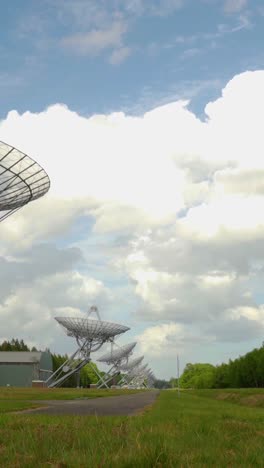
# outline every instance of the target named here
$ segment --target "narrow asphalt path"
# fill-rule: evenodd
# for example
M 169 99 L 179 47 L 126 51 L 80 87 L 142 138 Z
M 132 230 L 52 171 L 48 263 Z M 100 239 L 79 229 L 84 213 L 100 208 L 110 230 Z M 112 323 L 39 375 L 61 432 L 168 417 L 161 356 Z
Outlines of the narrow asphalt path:
M 100 416 L 113 415 L 133 415 L 147 406 L 153 404 L 159 394 L 159 390 L 154 390 L 133 394 L 89 399 L 63 400 L 48 400 L 34 401 L 34 403 L 43 405 L 43 408 L 39 408 L 21 411 L 20 414 L 23 413 L 55 415 L 96 415 Z

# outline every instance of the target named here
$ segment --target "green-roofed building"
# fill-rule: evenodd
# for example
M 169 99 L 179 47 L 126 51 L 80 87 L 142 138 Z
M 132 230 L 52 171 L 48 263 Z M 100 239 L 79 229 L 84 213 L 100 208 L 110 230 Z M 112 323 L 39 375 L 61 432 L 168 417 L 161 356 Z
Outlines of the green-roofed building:
M 32 381 L 45 381 L 49 377 L 53 370 L 52 357 L 48 351 L 43 352 L 5 351 L 0 351 L 0 386 L 30 387 L 32 386 Z

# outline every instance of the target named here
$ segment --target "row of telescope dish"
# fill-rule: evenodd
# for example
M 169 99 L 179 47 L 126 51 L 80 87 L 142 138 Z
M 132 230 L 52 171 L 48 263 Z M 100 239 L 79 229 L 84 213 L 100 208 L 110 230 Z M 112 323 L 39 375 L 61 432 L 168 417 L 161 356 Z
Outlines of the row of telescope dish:
M 110 367 L 108 371 L 103 374 L 97 371 L 96 366 L 91 367 L 98 377 L 97 388 L 108 388 L 114 385 L 123 388 L 147 388 L 152 387 L 156 379 L 152 371 L 147 364 L 143 364 L 144 356 L 132 357 L 137 342 L 134 342 L 121 346 L 116 343 L 116 337 L 129 330 L 129 327 L 115 323 L 102 321 L 97 306 L 92 306 L 89 311 L 87 317 L 55 317 L 56 321 L 62 326 L 67 335 L 75 339 L 77 347 L 73 354 L 47 379 L 46 385 L 50 387 L 58 387 L 75 373 L 79 373 L 85 365 L 91 365 L 91 354 L 98 351 L 105 343 L 110 343 L 110 351 L 97 359 L 98 362 L 106 364 Z
M 88 318 L 77 317 L 56 317 L 57 322 L 63 327 L 68 336 L 75 338 L 77 345 L 75 352 L 64 362 L 62 366 L 53 373 L 45 383 L 50 387 L 55 387 L 60 385 L 73 374 L 79 372 L 87 364 L 91 363 L 91 353 L 97 351 L 108 341 L 111 345 L 111 351 L 97 360 L 109 365 L 111 369 L 102 376 L 98 371 L 98 388 L 107 387 L 119 376 L 119 385 L 133 387 L 152 386 L 155 378 L 153 373 L 147 364 L 141 364 L 145 356 L 131 359 L 136 342 L 123 346 L 118 346 L 115 341 L 115 337 L 130 329 L 125 326 L 101 320 L 97 307 L 92 305 L 88 314 Z M 12 146 L 0 141 L 0 222 L 4 220 L 27 204 L 43 196 L 50 190 L 50 180 L 48 174 L 38 163 L 26 154 Z M 92 317 L 93 312 L 97 316 L 97 320 Z

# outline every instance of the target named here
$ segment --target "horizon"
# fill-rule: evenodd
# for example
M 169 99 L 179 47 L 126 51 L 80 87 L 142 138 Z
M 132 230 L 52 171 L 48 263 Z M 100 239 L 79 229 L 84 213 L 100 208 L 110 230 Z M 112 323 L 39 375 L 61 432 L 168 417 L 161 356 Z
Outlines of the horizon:
M 264 333 L 264 297 L 262 289 L 264 266 L 264 173 L 262 128 L 264 116 L 264 57 L 262 49 L 264 10 L 260 0 L 168 0 L 149 4 L 141 0 L 119 1 L 71 0 L 54 2 L 26 0 L 23 5 L 15 0 L 11 8 L 5 4 L 2 9 L 5 20 L 2 30 L 0 86 L 1 103 L 0 140 L 31 156 L 46 170 L 51 182 L 50 191 L 44 197 L 29 204 L 0 224 L 1 299 L 0 308 L 1 331 L 0 342 L 17 336 L 31 347 L 51 349 L 56 354 L 72 353 L 76 344 L 54 321 L 55 316 L 85 317 L 90 305 L 97 304 L 102 319 L 131 327 L 116 342 L 121 345 L 137 341 L 133 357 L 143 355 L 157 378 L 166 379 L 177 375 L 176 355 L 180 356 L 181 372 L 187 362 L 220 364 L 261 346 Z M 92 360 L 107 352 L 111 345 L 105 345 Z

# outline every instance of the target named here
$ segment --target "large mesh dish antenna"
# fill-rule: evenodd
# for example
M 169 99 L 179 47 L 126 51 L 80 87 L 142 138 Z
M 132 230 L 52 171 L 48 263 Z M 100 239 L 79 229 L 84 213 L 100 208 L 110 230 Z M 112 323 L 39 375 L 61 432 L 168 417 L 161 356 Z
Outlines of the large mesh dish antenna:
M 131 370 L 126 377 L 126 381 L 129 385 L 130 386 L 134 388 L 142 388 L 147 387 L 148 383 L 148 374 L 150 371 L 150 369 L 148 369 L 148 364 L 146 364 L 142 366 L 138 366 Z
M 107 341 L 113 342 L 115 336 L 125 332 L 130 328 L 126 326 L 101 320 L 100 315 L 96 306 L 92 306 L 88 312 L 88 318 L 93 314 L 97 315 L 97 319 L 78 317 L 55 317 L 56 321 L 64 328 L 68 336 L 75 338 L 78 347 L 74 353 L 47 379 L 46 383 L 49 387 L 53 387 L 61 385 L 68 378 L 75 373 L 80 373 L 81 369 L 87 364 L 91 362 L 91 353 L 97 351 Z M 101 378 L 100 373 L 96 371 L 96 368 L 93 368 L 98 377 L 99 381 Z
M 120 381 L 120 371 L 123 365 L 128 362 L 128 359 L 137 343 L 135 342 L 123 346 L 119 346 L 115 349 L 113 349 L 114 341 L 111 344 L 111 352 L 109 352 L 97 359 L 99 362 L 103 362 L 111 366 L 110 370 L 101 376 L 100 381 L 98 384 L 98 388 L 102 388 L 103 386 L 107 388 L 111 385 L 111 382 L 115 384 L 117 380 Z
M 102 362 L 109 363 L 109 364 L 117 362 L 123 358 L 127 357 L 132 351 L 136 345 L 136 342 L 132 342 L 134 343 L 131 343 L 116 349 L 104 355 L 97 359 L 97 361 Z
M 122 325 L 104 321 L 91 319 L 82 318 L 62 317 L 55 317 L 58 323 L 66 329 L 67 335 L 77 338 L 85 339 L 89 341 L 95 340 L 99 340 L 106 341 L 115 336 L 125 332 L 125 331 L 129 330 L 129 327 Z
M 20 208 L 28 203 L 41 197 L 47 193 L 50 187 L 50 181 L 48 176 L 44 169 L 35 161 L 24 153 L 9 145 L 0 141 L 0 221 L 2 221 Z
M 137 366 L 143 361 L 144 357 L 145 356 L 140 356 L 142 357 L 139 357 L 129 361 L 129 362 L 121 367 L 122 370 L 125 371 L 129 371 L 136 367 Z
M 141 366 L 139 367 L 137 366 L 130 370 L 129 374 L 131 377 L 136 376 L 141 374 L 145 371 L 147 370 L 148 364 L 143 365 L 145 366 Z

